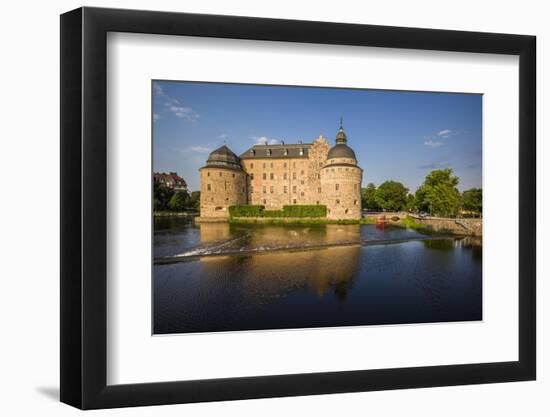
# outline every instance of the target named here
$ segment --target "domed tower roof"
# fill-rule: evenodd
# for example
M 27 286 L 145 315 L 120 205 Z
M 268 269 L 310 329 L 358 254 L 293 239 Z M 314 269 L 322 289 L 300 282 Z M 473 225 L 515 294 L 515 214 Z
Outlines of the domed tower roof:
M 329 159 L 344 158 L 350 158 L 356 160 L 356 156 L 354 151 L 347 145 L 347 137 L 342 124 L 342 117 L 340 123 L 340 127 L 336 136 L 336 145 L 332 147 L 329 151 L 327 158 Z
M 206 163 L 206 167 L 222 167 L 241 170 L 240 160 L 235 153 L 233 153 L 225 144 L 219 148 L 215 150 L 210 153 Z

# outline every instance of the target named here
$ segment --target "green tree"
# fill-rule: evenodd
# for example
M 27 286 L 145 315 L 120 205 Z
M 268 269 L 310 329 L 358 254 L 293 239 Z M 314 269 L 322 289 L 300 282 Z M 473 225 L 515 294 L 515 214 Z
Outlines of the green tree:
M 452 174 L 452 169 L 433 170 L 427 175 L 423 184 L 418 189 L 415 194 L 416 206 L 419 211 L 426 211 L 433 215 L 442 216 L 453 216 L 457 214 L 461 204 L 461 196 L 457 188 L 460 179 Z
M 408 190 L 404 185 L 399 182 L 393 181 L 386 181 L 377 188 L 374 197 L 379 207 L 386 211 L 396 211 L 404 209 L 406 207 Z
M 482 212 L 482 188 L 473 188 L 463 192 L 462 197 L 462 206 L 464 210 L 481 214 Z
M 168 205 L 170 201 L 174 194 L 173 190 L 167 187 L 161 185 L 158 181 L 154 181 L 153 197 L 154 211 L 161 211 L 169 209 Z
M 375 199 L 376 187 L 373 183 L 369 183 L 366 188 L 362 188 L 361 191 L 362 208 L 369 210 L 378 210 L 379 208 L 378 204 Z
M 192 192 L 191 192 L 188 204 L 188 209 L 192 210 L 196 210 L 198 211 L 200 207 L 200 191 L 194 191 Z
M 416 210 L 416 202 L 415 195 L 413 194 L 408 194 L 407 196 L 406 209 L 407 211 L 412 212 Z
M 179 212 L 185 211 L 188 207 L 188 203 L 190 198 L 187 191 L 177 191 L 171 198 L 168 204 L 168 208 L 172 211 Z

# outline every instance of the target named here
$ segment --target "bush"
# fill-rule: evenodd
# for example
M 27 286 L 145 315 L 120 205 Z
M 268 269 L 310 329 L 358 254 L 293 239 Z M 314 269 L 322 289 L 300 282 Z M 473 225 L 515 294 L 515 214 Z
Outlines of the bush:
M 326 217 L 326 206 L 322 205 L 289 205 L 283 206 L 283 210 L 265 210 L 263 205 L 241 205 L 239 206 L 230 206 L 229 211 L 230 217 L 264 217 L 269 218 L 292 217 Z
M 263 213 L 263 217 L 273 218 L 280 217 L 285 217 L 284 211 L 280 210 L 264 210 Z
M 285 205 L 283 207 L 284 217 L 326 217 L 326 206 L 322 205 Z
M 240 205 L 236 206 L 229 206 L 229 213 L 231 217 L 262 217 L 264 210 L 264 206 L 260 205 Z

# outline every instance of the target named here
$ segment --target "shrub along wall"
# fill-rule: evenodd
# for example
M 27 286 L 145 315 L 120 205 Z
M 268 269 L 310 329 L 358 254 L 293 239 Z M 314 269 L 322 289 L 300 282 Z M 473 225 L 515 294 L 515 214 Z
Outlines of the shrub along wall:
M 283 206 L 283 210 L 265 210 L 263 205 L 242 205 L 240 206 L 229 206 L 229 213 L 231 217 L 267 217 L 271 218 L 276 217 L 326 217 L 326 206 L 322 205 L 287 205 Z
M 229 213 L 231 217 L 261 217 L 264 210 L 264 206 L 260 205 L 239 205 L 235 206 L 229 206 Z

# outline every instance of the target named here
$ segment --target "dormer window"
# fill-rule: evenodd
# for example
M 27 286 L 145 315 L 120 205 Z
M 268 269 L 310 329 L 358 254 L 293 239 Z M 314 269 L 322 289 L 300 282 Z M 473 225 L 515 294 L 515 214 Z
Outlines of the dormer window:
M 300 156 L 304 155 L 304 149 L 302 148 L 300 148 L 299 153 Z
M 288 154 L 288 149 L 285 148 L 284 151 L 284 156 L 287 156 Z
M 255 150 L 253 149 L 250 150 L 251 155 L 255 155 Z
M 268 155 L 266 156 L 271 156 L 272 151 L 270 150 L 272 149 L 267 149 L 266 154 Z

